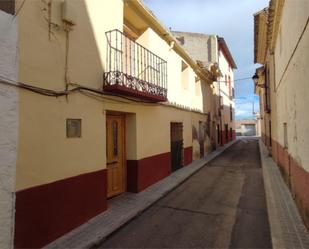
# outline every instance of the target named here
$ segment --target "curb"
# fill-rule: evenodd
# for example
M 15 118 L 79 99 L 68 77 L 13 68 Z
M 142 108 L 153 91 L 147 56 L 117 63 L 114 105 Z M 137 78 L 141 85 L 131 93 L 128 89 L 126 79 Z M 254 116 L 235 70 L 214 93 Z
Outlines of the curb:
M 109 201 L 111 208 L 91 219 L 79 227 L 78 227 L 61 237 L 47 245 L 43 248 L 55 249 L 62 248 L 92 248 L 103 242 L 106 238 L 114 233 L 133 219 L 138 216 L 185 181 L 195 174 L 208 163 L 217 157 L 234 144 L 240 140 L 234 140 L 212 152 L 202 159 L 197 160 L 175 172 L 169 176 L 154 184 L 138 194 L 126 193 Z M 117 220 L 113 217 L 118 217 L 118 220 Z

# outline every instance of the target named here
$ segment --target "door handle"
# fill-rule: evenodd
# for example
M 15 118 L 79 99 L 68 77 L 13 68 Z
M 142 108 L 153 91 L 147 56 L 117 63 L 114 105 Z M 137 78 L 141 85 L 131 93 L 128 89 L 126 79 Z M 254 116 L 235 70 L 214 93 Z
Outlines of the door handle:
M 108 165 L 114 164 L 119 162 L 117 161 L 113 161 L 111 162 L 107 162 L 107 166 Z

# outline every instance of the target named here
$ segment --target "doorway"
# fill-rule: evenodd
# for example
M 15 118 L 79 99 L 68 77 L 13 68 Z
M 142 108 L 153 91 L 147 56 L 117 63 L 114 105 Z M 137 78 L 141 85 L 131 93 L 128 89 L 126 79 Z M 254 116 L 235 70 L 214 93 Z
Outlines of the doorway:
M 171 158 L 172 170 L 173 172 L 179 169 L 183 166 L 183 124 L 181 123 L 171 123 Z
M 125 128 L 124 130 L 125 119 L 124 115 L 116 114 L 108 114 L 106 117 L 106 147 L 107 169 L 107 198 L 112 197 L 120 194 L 124 192 L 126 188 L 126 177 L 124 151 L 124 142 Z
M 229 131 L 228 128 L 228 124 L 225 124 L 225 142 L 226 144 L 229 140 L 229 133 L 228 135 Z

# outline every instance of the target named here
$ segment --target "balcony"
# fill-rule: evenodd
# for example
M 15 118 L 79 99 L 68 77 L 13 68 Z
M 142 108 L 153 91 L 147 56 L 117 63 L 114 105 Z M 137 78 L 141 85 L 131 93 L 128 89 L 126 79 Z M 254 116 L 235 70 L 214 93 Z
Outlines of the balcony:
M 138 43 L 132 40 L 120 31 L 118 30 L 114 30 L 106 32 L 107 44 L 107 58 L 106 71 L 104 74 L 104 80 L 103 89 L 107 92 L 112 92 L 121 95 L 130 96 L 136 98 L 153 102 L 161 102 L 167 100 L 167 62 Z

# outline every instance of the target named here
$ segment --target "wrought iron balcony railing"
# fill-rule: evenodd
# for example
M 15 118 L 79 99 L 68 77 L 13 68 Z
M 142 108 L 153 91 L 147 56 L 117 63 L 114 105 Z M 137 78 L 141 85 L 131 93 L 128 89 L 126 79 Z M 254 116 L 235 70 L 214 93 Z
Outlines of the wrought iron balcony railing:
M 127 95 L 142 99 L 149 100 L 154 102 L 167 101 L 167 62 L 146 48 L 131 39 L 118 30 L 113 30 L 106 32 L 107 44 L 107 58 L 106 71 L 104 74 L 104 83 L 103 87 L 104 91 L 114 92 L 123 95 Z

